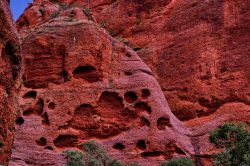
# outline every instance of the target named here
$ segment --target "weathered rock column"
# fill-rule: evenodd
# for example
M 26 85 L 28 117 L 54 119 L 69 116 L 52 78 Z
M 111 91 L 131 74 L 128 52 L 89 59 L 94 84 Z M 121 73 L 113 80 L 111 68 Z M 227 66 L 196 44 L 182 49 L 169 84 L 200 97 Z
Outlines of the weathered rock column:
M 12 20 L 7 0 L 0 0 L 0 164 L 7 164 L 8 160 L 10 156 L 13 142 L 13 134 L 15 119 L 17 113 L 16 100 L 15 100 L 17 92 L 18 82 L 20 67 L 20 58 L 17 53 L 19 49 L 19 42 L 13 20 Z

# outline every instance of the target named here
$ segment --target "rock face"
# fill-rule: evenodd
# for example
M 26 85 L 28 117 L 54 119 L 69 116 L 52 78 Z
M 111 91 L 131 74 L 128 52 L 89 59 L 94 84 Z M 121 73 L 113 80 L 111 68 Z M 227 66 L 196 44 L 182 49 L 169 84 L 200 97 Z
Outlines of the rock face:
M 121 159 L 125 162 L 136 161 L 143 165 L 150 165 L 157 166 L 161 161 L 175 157 L 184 156 L 193 156 L 197 165 L 211 165 L 211 155 L 219 151 L 208 142 L 208 132 L 224 122 L 231 121 L 241 121 L 250 123 L 250 93 L 249 52 L 250 2 L 239 0 L 222 1 L 214 0 L 168 0 L 146 0 L 142 1 L 118 0 L 97 0 L 93 1 L 67 0 L 50 1 L 46 0 L 37 0 L 29 6 L 17 22 L 17 26 L 22 38 L 23 72 L 23 85 L 18 99 L 21 111 L 16 128 L 15 138 L 10 165 L 63 165 L 67 161 L 61 154 L 64 150 L 73 148 L 78 149 L 82 143 L 92 139 L 96 140 L 104 146 L 113 157 Z M 170 111 L 166 98 L 172 111 Z
M 187 1 L 183 0 L 156 0 L 134 1 L 120 0 L 117 1 L 91 1 L 90 5 L 98 22 L 106 27 L 112 35 L 126 40 L 138 53 L 145 63 L 149 65 L 160 84 L 174 114 L 181 120 L 186 120 L 211 114 L 227 103 L 239 102 L 248 105 L 250 104 L 249 88 L 250 78 L 249 67 L 250 61 L 249 44 L 250 40 L 249 35 L 250 24 L 249 20 L 250 10 L 250 2 L 242 0 L 231 0 L 227 1 L 209 0 L 191 0 Z
M 149 68 L 144 64 L 136 53 L 130 48 L 109 36 L 106 31 L 88 18 L 78 6 L 60 12 L 57 17 L 45 22 L 30 30 L 22 40 L 23 66 L 23 85 L 19 97 L 19 102 L 21 110 L 20 122 L 16 126 L 15 138 L 10 165 L 63 165 L 66 161 L 62 153 L 65 149 L 76 148 L 81 148 L 81 144 L 92 139 L 96 140 L 106 148 L 111 155 L 126 162 L 136 161 L 143 165 L 157 165 L 163 160 L 178 156 L 193 154 L 193 148 L 188 136 L 190 132 L 171 112 L 159 85 Z
M 9 11 L 8 2 L 5 0 L 0 0 L 0 154 L 0 164 L 6 164 L 10 156 L 13 140 L 13 135 L 15 120 L 15 116 L 17 113 L 17 102 L 16 98 L 17 94 L 16 87 L 17 89 L 18 78 L 20 66 L 20 58 L 17 53 L 19 46 L 19 42 L 17 36 L 16 30 L 14 25 Z
M 61 4 L 68 4 L 89 7 L 93 13 L 98 23 L 109 31 L 111 35 L 126 43 L 136 51 L 145 63 L 149 65 L 160 84 L 165 96 L 169 103 L 172 111 L 180 120 L 187 120 L 212 114 L 225 104 L 235 102 L 235 101 L 249 105 L 250 101 L 249 96 L 249 72 L 248 68 L 250 59 L 248 42 L 250 42 L 248 29 L 250 28 L 249 17 L 250 2 L 242 0 L 219 1 L 215 0 L 204 1 L 200 0 L 192 0 L 188 1 L 180 0 L 157 0 L 133 1 L 117 0 L 119 1 L 105 0 L 89 1 L 89 3 L 75 0 L 69 1 L 57 1 Z M 45 20 L 54 12 L 58 10 L 56 6 L 47 8 L 48 3 L 45 3 L 44 15 L 41 14 L 38 6 L 32 6 L 21 18 L 18 23 L 18 28 L 24 30 L 38 25 Z

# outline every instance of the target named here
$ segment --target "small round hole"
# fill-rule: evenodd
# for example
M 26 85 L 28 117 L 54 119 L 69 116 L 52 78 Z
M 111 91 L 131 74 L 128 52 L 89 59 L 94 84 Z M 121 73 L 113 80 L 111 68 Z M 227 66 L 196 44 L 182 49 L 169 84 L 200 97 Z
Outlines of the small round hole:
M 132 57 L 132 55 L 131 54 L 127 52 L 126 55 L 128 57 Z
M 134 103 L 137 99 L 138 98 L 135 92 L 129 91 L 130 92 L 126 92 L 124 96 L 125 100 L 129 103 Z
M 146 149 L 146 145 L 145 140 L 140 140 L 137 142 L 137 146 L 136 144 L 137 148 L 138 148 L 142 150 L 145 150 Z
M 147 89 L 143 89 L 142 88 L 141 93 L 142 98 L 146 98 L 150 96 L 150 91 Z
M 126 147 L 121 143 L 116 143 L 113 147 L 115 149 L 122 150 Z
M 16 120 L 16 122 L 19 126 L 20 125 L 24 123 L 24 119 L 22 117 L 18 117 Z
M 47 142 L 47 140 L 43 137 L 42 137 L 38 140 L 36 140 L 36 143 L 41 146 L 45 146 Z
M 56 105 L 54 104 L 56 103 L 50 102 L 48 106 L 48 108 L 52 110 L 55 109 Z

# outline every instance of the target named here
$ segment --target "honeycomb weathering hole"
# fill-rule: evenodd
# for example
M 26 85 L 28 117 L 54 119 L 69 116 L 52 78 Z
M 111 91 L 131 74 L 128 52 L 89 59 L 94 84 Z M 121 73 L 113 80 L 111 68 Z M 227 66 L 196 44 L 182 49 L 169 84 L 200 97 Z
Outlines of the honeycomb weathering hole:
M 90 128 L 94 129 L 99 125 L 96 125 L 94 117 L 95 115 L 98 116 L 97 111 L 91 106 L 93 105 L 87 104 L 83 104 L 77 107 L 76 108 L 74 112 L 73 117 L 71 124 L 71 127 L 78 129 L 82 129 L 86 131 Z
M 55 146 L 58 147 L 73 147 L 77 145 L 77 136 L 73 135 L 61 135 L 59 136 L 53 141 Z
M 40 100 L 39 98 L 34 108 L 35 113 L 39 114 L 37 115 L 42 115 L 44 106 L 44 102 L 43 99 L 40 98 Z
M 52 150 L 54 149 L 50 146 L 46 146 L 48 147 L 46 147 L 44 148 L 48 150 Z
M 137 99 L 138 98 L 135 92 L 129 91 L 130 92 L 126 92 L 124 96 L 125 100 L 129 103 L 134 103 Z
M 26 94 L 24 94 L 23 98 L 34 98 L 34 100 L 37 96 L 37 92 L 35 91 L 31 91 L 27 92 Z
M 28 116 L 34 113 L 34 110 L 30 109 L 26 109 L 28 110 L 23 111 L 23 115 L 26 116 Z
M 126 147 L 121 143 L 116 143 L 113 147 L 115 149 L 122 150 Z
M 133 73 L 129 71 L 125 71 L 124 74 L 127 76 L 131 76 L 132 74 Z
M 131 53 L 127 52 L 126 55 L 128 57 L 132 57 Z
M 47 112 L 46 112 L 41 116 L 43 120 L 42 119 L 42 124 L 45 125 L 50 125 L 49 118 Z
M 146 149 L 146 145 L 145 140 L 139 140 L 136 145 L 136 147 L 142 150 L 145 150 Z
M 113 92 L 104 91 L 100 97 L 98 103 L 104 107 L 110 108 L 111 106 L 112 108 L 113 109 L 122 110 L 123 108 L 123 99 L 117 94 L 119 93 Z
M 140 102 L 136 103 L 134 107 L 135 107 L 136 111 L 140 112 L 144 112 L 145 111 L 150 114 L 151 114 L 152 111 L 151 108 L 147 103 L 143 102 Z
M 52 110 L 55 109 L 56 105 L 54 102 L 50 102 L 48 106 L 48 108 Z
M 38 140 L 36 140 L 36 143 L 41 146 L 45 146 L 47 144 L 47 140 L 43 137 L 42 137 Z
M 170 126 L 169 127 L 171 126 L 170 121 L 170 119 L 165 117 L 161 117 L 163 118 L 159 118 L 157 121 L 157 128 L 160 130 L 164 130 L 166 126 Z
M 141 92 L 141 96 L 142 98 L 146 98 L 150 96 L 150 91 L 147 89 L 142 89 Z
M 16 124 L 20 125 L 24 123 L 24 119 L 22 117 L 18 117 L 16 120 Z
M 149 120 L 144 117 L 141 117 L 140 120 L 141 126 L 150 126 L 150 124 Z
M 80 66 L 76 68 L 73 72 L 73 76 L 78 79 L 79 78 L 80 78 L 92 83 L 93 82 L 101 81 L 102 77 L 102 73 L 100 71 L 96 70 L 96 68 L 92 66 L 88 65 L 84 66 Z
M 161 155 L 163 153 L 159 151 L 153 151 L 151 152 L 145 152 L 141 153 L 141 156 L 146 158 L 149 157 L 157 157 Z

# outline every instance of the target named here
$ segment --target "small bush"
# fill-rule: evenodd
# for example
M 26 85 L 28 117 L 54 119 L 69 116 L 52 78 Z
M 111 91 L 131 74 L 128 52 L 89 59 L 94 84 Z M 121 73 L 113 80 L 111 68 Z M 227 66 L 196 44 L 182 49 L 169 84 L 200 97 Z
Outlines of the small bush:
M 90 141 L 85 143 L 82 145 L 82 152 L 69 150 L 71 151 L 66 151 L 63 153 L 67 155 L 68 161 L 67 166 L 124 166 L 119 160 L 110 158 L 105 150 L 99 145 L 94 141 Z
M 91 141 L 84 143 L 82 146 L 84 152 L 85 152 L 93 158 L 94 158 L 102 162 L 103 163 L 105 163 L 109 158 L 108 154 L 107 154 L 106 150 L 105 150 L 94 141 Z
M 129 166 L 141 166 L 137 163 L 131 163 L 129 164 L 127 165 Z
M 108 162 L 108 166 L 124 166 L 120 161 L 116 159 L 113 159 Z
M 131 45 L 130 44 L 128 40 L 121 37 L 117 37 L 117 40 L 123 43 L 127 46 Z
M 59 2 L 59 5 L 62 10 L 66 10 L 70 8 L 70 6 L 65 3 L 61 2 L 60 4 Z
M 92 12 L 91 9 L 87 8 L 84 8 L 83 10 L 84 14 L 88 17 L 88 20 L 93 20 Z
M 66 151 L 63 153 L 66 154 L 68 160 L 67 162 L 67 166 L 84 166 L 83 158 L 83 154 L 81 152 L 70 150 Z
M 217 166 L 249 166 L 250 164 L 250 133 L 246 130 L 246 125 L 241 123 L 237 124 L 231 123 L 227 123 L 210 132 L 209 141 L 214 144 L 219 148 L 222 148 L 224 151 L 221 153 L 214 155 L 214 165 Z
M 107 28 L 107 22 L 105 21 L 101 21 L 100 24 L 101 27 L 103 28 Z
M 166 161 L 162 164 L 160 165 L 163 166 L 195 166 L 194 162 L 189 158 L 180 158 L 176 159 L 172 159 L 168 161 Z

